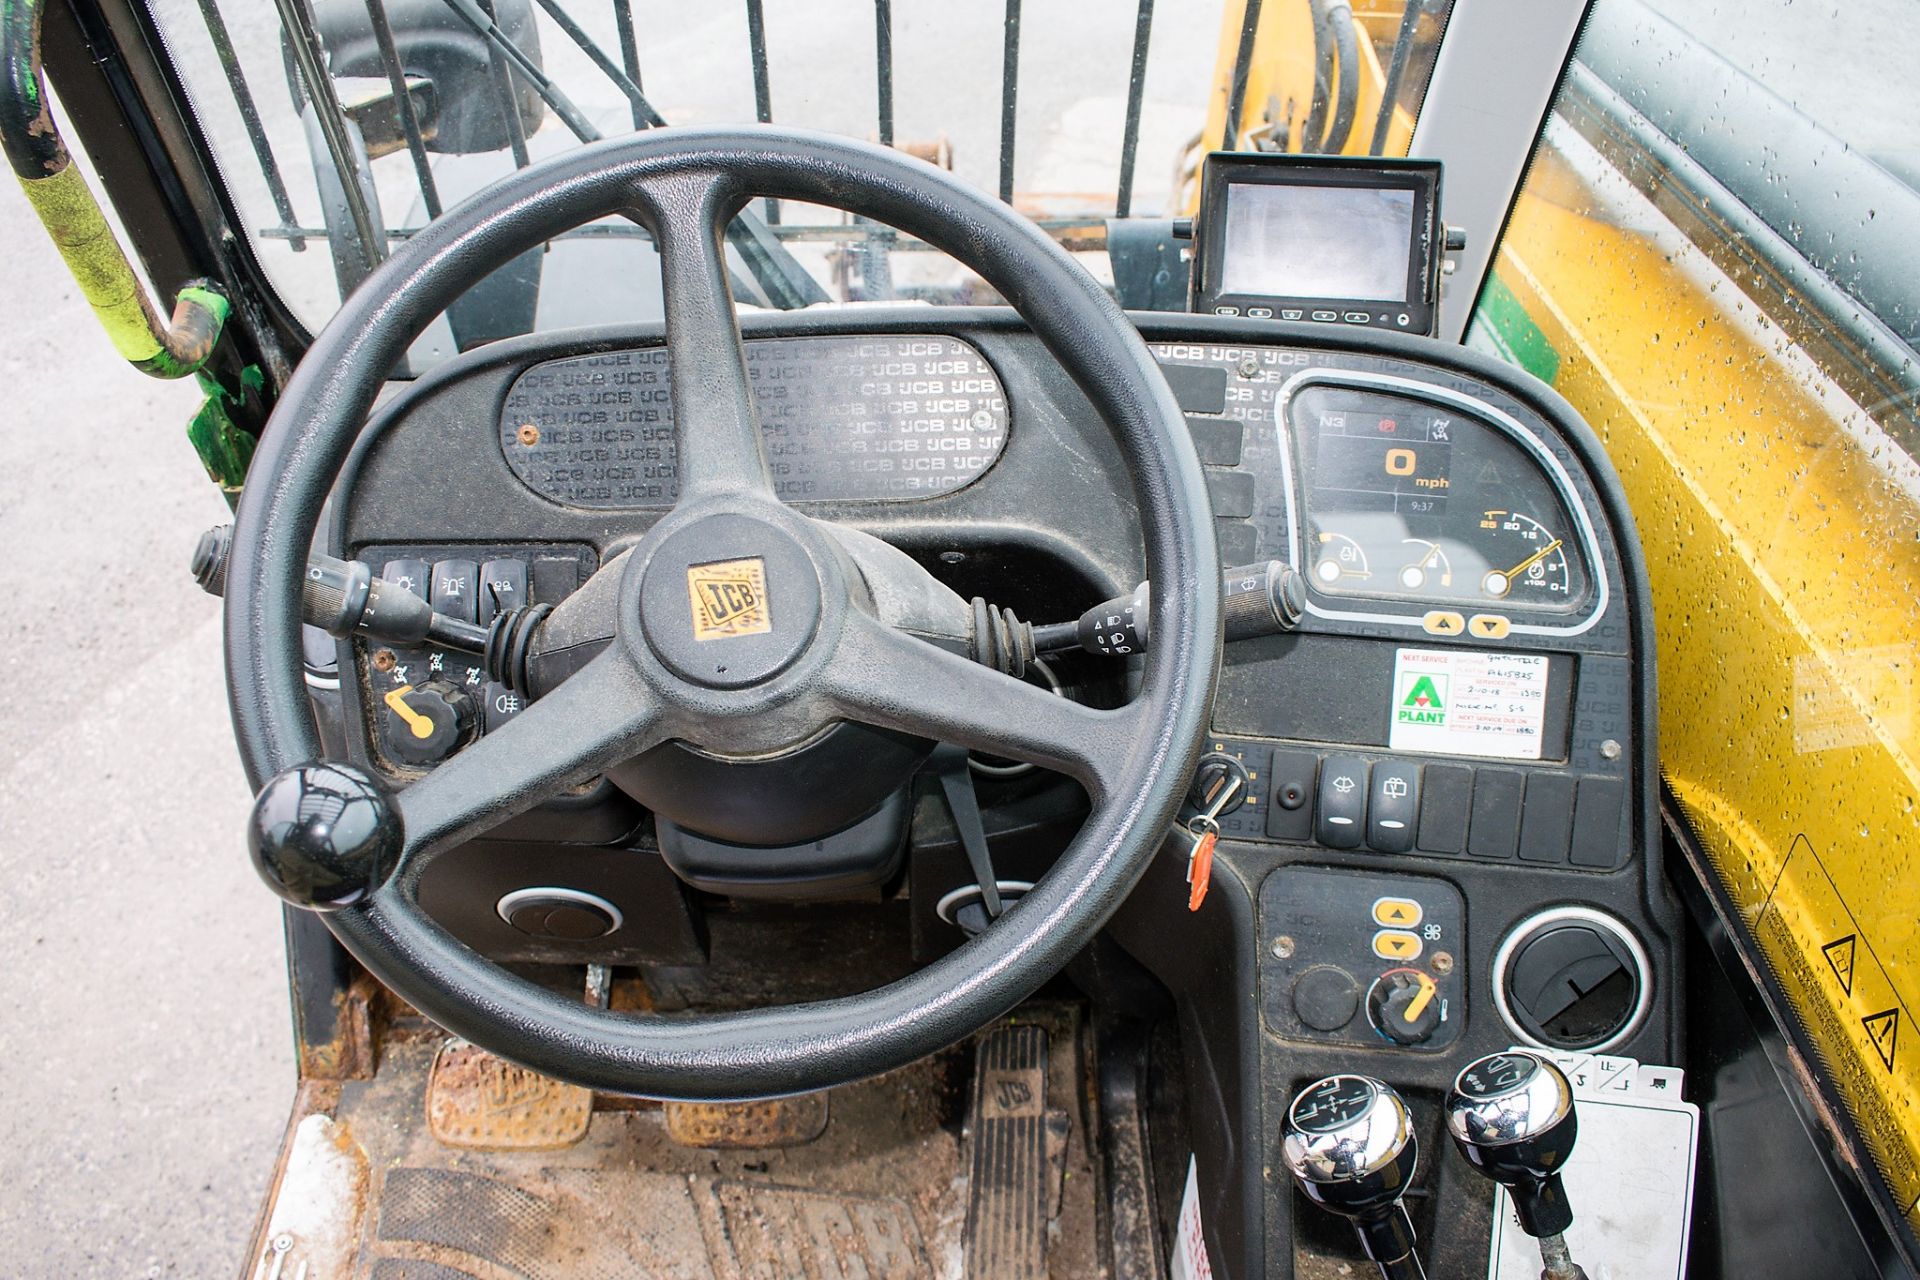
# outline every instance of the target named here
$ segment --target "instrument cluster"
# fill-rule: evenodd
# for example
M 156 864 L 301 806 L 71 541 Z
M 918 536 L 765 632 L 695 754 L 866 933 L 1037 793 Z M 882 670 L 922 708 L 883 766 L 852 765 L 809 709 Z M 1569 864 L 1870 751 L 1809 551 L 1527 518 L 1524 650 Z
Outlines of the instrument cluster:
M 1297 566 L 1332 609 L 1365 608 L 1365 601 L 1432 606 L 1428 630 L 1458 630 L 1456 609 L 1501 621 L 1528 616 L 1549 624 L 1596 613 L 1596 546 L 1585 516 L 1568 508 L 1560 464 L 1516 423 L 1496 424 L 1487 404 L 1384 375 L 1319 371 L 1298 377 L 1284 395 L 1303 510 L 1303 532 Z

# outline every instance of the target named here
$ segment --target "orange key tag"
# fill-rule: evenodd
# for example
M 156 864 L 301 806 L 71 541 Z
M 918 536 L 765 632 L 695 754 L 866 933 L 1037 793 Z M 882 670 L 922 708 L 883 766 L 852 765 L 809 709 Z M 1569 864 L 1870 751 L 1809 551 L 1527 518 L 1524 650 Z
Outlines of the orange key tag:
M 1187 821 L 1186 828 L 1194 843 L 1189 855 L 1187 878 L 1190 888 L 1188 911 L 1196 912 L 1206 897 L 1210 884 L 1214 852 L 1219 833 L 1218 816 L 1244 784 L 1241 778 L 1229 775 L 1220 779 L 1209 796 L 1207 808 Z
M 1190 886 L 1188 908 L 1190 912 L 1197 912 L 1207 895 L 1210 885 L 1214 851 L 1218 836 L 1217 830 L 1211 827 L 1197 836 L 1190 856 L 1187 879 Z

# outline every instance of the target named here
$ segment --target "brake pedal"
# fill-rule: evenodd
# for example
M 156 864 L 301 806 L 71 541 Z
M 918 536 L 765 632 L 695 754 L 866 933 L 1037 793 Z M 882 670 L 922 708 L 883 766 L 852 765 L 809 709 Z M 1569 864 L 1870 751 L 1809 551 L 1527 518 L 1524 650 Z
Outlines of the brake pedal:
M 463 1042 L 448 1041 L 436 1052 L 426 1090 L 426 1111 L 432 1136 L 444 1146 L 482 1151 L 550 1150 L 571 1146 L 586 1136 L 592 1109 L 592 1091 L 554 1080 L 513 1064 Z
M 1046 1246 L 1049 1222 L 1058 1212 L 1068 1124 L 1067 1112 L 1047 1107 L 1048 1033 L 1038 1025 L 998 1027 L 979 1042 L 969 1118 L 971 1138 L 969 1199 L 965 1230 L 966 1275 L 984 1280 L 1046 1280 Z

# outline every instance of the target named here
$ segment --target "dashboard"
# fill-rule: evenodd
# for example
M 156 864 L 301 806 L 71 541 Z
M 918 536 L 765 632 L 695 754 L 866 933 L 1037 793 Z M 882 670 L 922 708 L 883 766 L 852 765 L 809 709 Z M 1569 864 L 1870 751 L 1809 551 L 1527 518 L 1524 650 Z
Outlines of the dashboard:
M 1192 1009 L 1190 1071 L 1204 1106 L 1188 1121 L 1195 1159 L 1241 1166 L 1231 1193 L 1265 1197 L 1219 1211 L 1276 1248 L 1315 1249 L 1311 1226 L 1263 1173 L 1275 1154 L 1247 1135 L 1278 1132 L 1271 1108 L 1313 1077 L 1363 1064 L 1414 1096 L 1441 1091 L 1465 1059 L 1516 1043 L 1672 1064 L 1681 1056 L 1677 914 L 1664 886 L 1655 813 L 1650 609 L 1629 515 L 1594 436 L 1552 392 L 1489 358 L 1405 335 L 1234 318 L 1136 315 L 1167 376 L 1204 469 L 1223 566 L 1282 561 L 1304 584 L 1304 614 L 1294 631 L 1227 645 L 1203 768 L 1241 777 L 1239 800 L 1220 814 L 1213 899 L 1188 913 L 1184 838 L 1176 835 L 1109 928 L 1113 938 Z M 779 494 L 811 513 L 856 527 L 910 554 L 954 589 L 1041 623 L 1065 620 L 1138 584 L 1144 563 L 1124 461 L 1079 390 L 1011 313 L 978 308 L 860 308 L 745 317 L 748 362 Z M 560 603 L 645 532 L 676 495 L 669 372 L 657 328 L 510 338 L 466 354 L 410 386 L 371 422 L 334 495 L 328 549 L 364 561 L 472 622 L 515 602 Z M 500 960 L 655 965 L 677 973 L 705 957 L 704 893 L 754 896 L 738 840 L 647 808 L 605 781 L 521 817 L 430 868 L 420 901 L 468 944 Z M 470 741 L 512 718 L 520 703 L 466 655 L 344 643 L 309 658 L 316 698 L 342 750 L 402 786 L 442 757 L 414 725 L 423 678 L 468 699 L 454 719 Z M 809 844 L 826 895 L 906 903 L 917 960 L 962 942 L 940 905 L 971 880 L 958 839 L 909 795 Z M 1084 810 L 1072 785 L 982 777 L 979 794 L 998 875 L 1036 879 Z M 1051 668 L 1074 696 L 1124 697 L 1126 663 L 1076 653 Z M 1442 1188 L 1419 1213 L 1485 1218 L 1471 1187 Z M 850 879 L 831 867 L 840 843 L 876 852 L 877 878 Z

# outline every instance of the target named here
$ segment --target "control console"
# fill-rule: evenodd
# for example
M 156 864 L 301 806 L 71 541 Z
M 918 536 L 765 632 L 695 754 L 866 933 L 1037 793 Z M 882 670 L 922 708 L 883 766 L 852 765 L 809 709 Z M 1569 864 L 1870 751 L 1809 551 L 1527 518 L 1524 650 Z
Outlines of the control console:
M 359 645 L 365 686 L 365 711 L 378 763 L 399 775 L 430 768 L 482 734 L 495 730 L 522 710 L 521 695 L 487 678 L 481 655 L 441 646 Z M 377 567 L 381 579 L 428 601 L 436 614 L 485 628 L 498 614 L 525 604 L 558 604 L 584 582 L 598 562 L 592 548 L 581 545 L 515 546 L 402 546 L 363 547 L 360 559 Z

